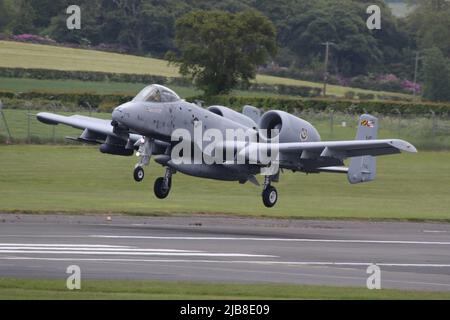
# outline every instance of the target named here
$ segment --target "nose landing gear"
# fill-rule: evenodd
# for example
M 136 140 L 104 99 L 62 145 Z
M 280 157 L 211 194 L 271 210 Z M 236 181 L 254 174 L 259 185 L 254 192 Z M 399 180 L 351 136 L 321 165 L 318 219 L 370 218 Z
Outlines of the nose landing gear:
M 133 176 L 136 182 L 141 182 L 144 178 L 144 169 L 140 166 L 139 165 L 134 169 Z
M 133 177 L 136 182 L 140 182 L 144 179 L 144 175 L 145 176 L 143 167 L 148 165 L 153 151 L 153 141 L 148 138 L 141 138 L 140 140 L 136 142 L 135 146 L 139 146 L 138 152 L 136 154 L 140 159 L 138 164 L 136 164 L 133 174 Z

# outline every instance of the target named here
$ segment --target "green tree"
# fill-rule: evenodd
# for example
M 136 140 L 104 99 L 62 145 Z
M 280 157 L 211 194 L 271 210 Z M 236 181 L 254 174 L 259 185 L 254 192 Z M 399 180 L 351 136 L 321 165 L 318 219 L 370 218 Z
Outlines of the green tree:
M 5 28 L 9 22 L 10 16 L 10 9 L 5 1 L 0 1 L 0 32 L 4 32 L 5 30 Z
M 290 47 L 301 59 L 302 65 L 308 65 L 319 57 L 323 61 L 324 53 L 323 43 L 327 41 L 332 41 L 335 45 L 332 50 L 332 62 L 336 67 L 338 72 L 348 75 L 353 75 L 365 73 L 371 71 L 372 67 L 382 63 L 383 54 L 376 38 L 376 33 L 369 30 L 366 25 L 366 21 L 367 17 L 364 6 L 360 5 L 351 0 L 319 0 L 314 3 L 312 7 L 300 14 L 293 17 L 289 23 L 291 31 L 287 40 Z
M 176 56 L 174 52 L 167 53 L 167 57 L 170 62 L 179 66 L 181 74 L 192 77 L 197 87 L 201 89 L 208 95 L 228 92 L 236 86 L 240 80 L 246 83 L 255 77 L 257 66 L 264 64 L 270 56 L 274 56 L 277 50 L 275 26 L 265 16 L 254 10 L 248 10 L 234 14 L 222 11 L 205 11 L 201 10 L 188 13 L 176 21 L 176 35 L 175 40 L 180 54 Z
M 9 1 L 5 1 L 3 5 L 7 12 L 5 13 L 7 17 L 6 18 L 8 22 L 4 29 L 6 32 L 15 34 L 28 33 L 33 32 L 35 29 L 33 22 L 36 16 L 35 12 L 32 5 L 26 0 L 17 0 L 12 3 Z M 0 21 L 0 26 L 2 24 Z
M 43 28 L 47 27 L 50 23 L 52 18 L 58 14 L 65 13 L 65 9 L 75 1 L 61 0 L 25 0 L 28 2 L 29 6 L 33 8 L 34 12 L 33 25 L 37 28 Z
M 81 11 L 81 30 L 69 30 L 67 27 L 67 21 L 68 15 L 65 10 L 68 6 L 66 0 L 59 3 L 59 8 L 56 12 L 57 14 L 52 17 L 49 26 L 41 31 L 42 34 L 48 35 L 59 42 L 75 43 L 80 44 L 90 44 L 93 42 L 96 44 L 100 42 L 103 37 L 101 34 L 101 20 L 102 8 L 99 0 L 78 0 L 77 6 L 79 4 Z M 41 21 L 46 21 L 43 17 Z M 29 0 L 33 2 L 37 0 Z
M 105 0 L 102 7 L 105 9 L 104 20 L 102 27 L 104 38 L 108 42 L 117 42 L 128 47 L 133 51 L 142 54 L 149 51 L 156 52 L 161 55 L 171 47 L 171 40 L 174 36 L 174 21 L 172 3 L 163 3 L 166 1 L 159 1 L 153 0 L 149 1 L 139 0 Z
M 392 14 L 390 8 L 381 0 L 241 0 L 250 6 L 254 7 L 270 18 L 277 28 L 278 40 L 282 49 L 276 61 L 287 67 L 299 67 L 303 69 L 315 69 L 315 62 L 320 61 L 320 69 L 323 65 L 324 48 L 321 44 L 326 41 L 332 41 L 337 45 L 332 49 L 330 70 L 349 75 L 355 75 L 370 72 L 380 73 L 385 72 L 391 73 L 394 68 L 397 74 L 409 75 L 411 54 L 408 50 L 414 44 L 404 23 Z M 380 6 L 382 14 L 382 30 L 367 30 L 366 21 L 368 17 L 366 10 L 368 6 L 375 4 Z
M 424 69 L 424 97 L 433 101 L 450 101 L 450 61 L 443 54 L 439 48 L 435 47 L 427 50 L 425 54 Z
M 444 0 L 415 0 L 415 9 L 408 19 L 410 29 L 417 39 L 418 44 L 421 49 L 425 49 L 435 47 L 439 48 L 447 57 L 450 57 L 450 1 Z

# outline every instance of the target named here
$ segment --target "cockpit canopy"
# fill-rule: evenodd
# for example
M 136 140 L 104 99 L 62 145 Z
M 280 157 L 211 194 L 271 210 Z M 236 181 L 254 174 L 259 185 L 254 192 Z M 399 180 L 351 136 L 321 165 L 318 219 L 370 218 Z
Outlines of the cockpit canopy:
M 131 101 L 136 102 L 143 102 L 162 103 L 166 103 L 179 101 L 180 97 L 176 93 L 170 89 L 160 85 L 154 84 L 148 86 L 141 90 L 137 96 Z

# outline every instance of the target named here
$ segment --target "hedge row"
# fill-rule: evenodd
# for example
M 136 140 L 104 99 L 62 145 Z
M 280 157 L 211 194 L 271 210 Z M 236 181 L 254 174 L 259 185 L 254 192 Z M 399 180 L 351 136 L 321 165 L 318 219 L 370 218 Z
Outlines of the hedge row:
M 417 103 L 389 101 L 357 101 L 338 99 L 303 99 L 268 97 L 217 96 L 211 97 L 196 96 L 188 98 L 187 101 L 203 100 L 206 105 L 224 105 L 239 110 L 245 105 L 249 104 L 259 108 L 284 110 L 288 112 L 308 110 L 321 111 L 327 111 L 331 110 L 343 112 L 356 113 L 369 113 L 390 115 L 391 114 L 402 114 L 429 115 L 433 112 L 437 115 L 450 115 L 450 104 L 426 103 Z M 129 96 L 113 95 L 105 95 L 86 93 L 59 93 L 55 94 L 44 92 L 29 92 L 17 94 L 10 92 L 0 92 L 0 98 L 6 98 L 12 100 L 16 99 L 24 101 L 43 100 L 48 101 L 54 101 L 56 105 L 75 104 L 79 106 L 90 107 L 102 111 L 109 112 L 116 106 L 131 100 L 133 97 Z
M 133 83 L 140 83 L 147 84 L 156 83 L 164 85 L 174 85 L 186 87 L 192 87 L 193 85 L 190 79 L 179 77 L 168 77 L 151 75 L 137 74 L 108 73 L 104 72 L 78 71 L 68 71 L 45 69 L 2 68 L 0 68 L 0 77 L 19 78 L 27 78 L 43 80 L 71 80 L 106 82 L 105 81 Z M 304 97 L 315 97 L 321 95 L 323 89 L 306 86 L 273 85 L 252 83 L 250 85 L 240 84 L 237 89 L 259 92 L 269 92 L 282 95 L 298 95 Z
M 200 97 L 191 97 L 192 101 L 196 99 L 204 101 L 205 105 L 211 105 L 215 104 L 227 106 L 240 110 L 244 105 L 248 104 L 266 110 L 272 109 L 283 110 L 289 112 L 309 110 L 319 111 L 328 111 L 332 110 L 342 112 L 355 113 L 359 114 L 366 113 L 389 115 L 407 114 L 416 115 L 429 115 L 433 113 L 439 115 L 450 116 L 450 104 L 429 103 L 423 102 L 418 103 L 389 101 L 359 101 L 339 99 L 291 99 L 271 97 L 264 98 L 258 97 L 224 96 L 217 96 L 204 98 Z
M 19 78 L 27 78 L 43 80 L 73 80 L 90 81 L 103 82 L 108 81 L 115 82 L 138 83 L 144 83 L 148 84 L 155 83 L 165 85 L 192 86 L 191 80 L 179 77 L 169 77 L 153 75 L 137 74 L 109 73 L 105 72 L 83 71 L 66 71 L 62 70 L 40 69 L 8 68 L 0 68 L 0 77 Z
M 249 86 L 241 85 L 236 89 L 246 90 L 256 92 L 267 92 L 274 93 L 280 95 L 297 95 L 303 97 L 317 97 L 322 95 L 322 90 L 321 88 L 305 86 L 279 85 L 272 85 L 257 83 L 251 83 Z
M 117 104 L 122 104 L 134 98 L 130 96 L 115 95 L 113 94 L 105 95 L 89 93 L 54 93 L 31 91 L 29 92 L 19 93 L 0 91 L 0 98 L 17 99 L 24 100 L 43 99 L 48 100 L 55 101 L 55 103 L 75 103 L 81 106 L 89 106 L 89 105 L 93 108 L 98 108 L 102 103 L 111 102 Z
M 69 71 L 45 69 L 4 68 L 0 68 L 0 77 L 19 78 L 27 78 L 45 80 L 71 80 L 106 82 L 105 81 L 133 83 L 140 83 L 147 84 L 156 83 L 169 86 L 172 85 L 187 87 L 193 87 L 192 81 L 186 78 L 178 77 L 169 77 L 152 75 L 138 74 L 109 73 L 105 72 L 83 71 Z M 322 89 L 317 87 L 285 85 L 273 85 L 257 83 L 252 83 L 248 85 L 241 83 L 237 89 L 246 90 L 257 92 L 268 92 L 280 95 L 297 95 L 303 97 L 318 97 L 322 95 Z M 394 101 L 405 100 L 405 97 L 400 97 L 388 95 L 379 95 L 360 93 L 356 93 L 350 90 L 344 95 L 348 99 L 353 99 L 357 97 L 361 100 L 371 100 L 376 99 Z

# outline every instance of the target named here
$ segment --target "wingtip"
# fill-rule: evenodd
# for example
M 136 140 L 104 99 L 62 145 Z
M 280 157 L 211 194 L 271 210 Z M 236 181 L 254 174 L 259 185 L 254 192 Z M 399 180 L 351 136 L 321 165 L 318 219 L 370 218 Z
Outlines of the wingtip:
M 36 115 L 37 120 L 45 124 L 52 125 L 56 125 L 59 123 L 57 122 L 52 120 L 51 117 L 52 114 L 45 112 L 41 112 Z
M 410 152 L 413 153 L 418 153 L 418 151 L 415 146 L 414 146 L 410 144 L 411 148 Z
M 404 152 L 413 153 L 418 153 L 418 151 L 415 146 L 408 142 L 403 140 L 394 140 L 390 142 L 393 146 Z

